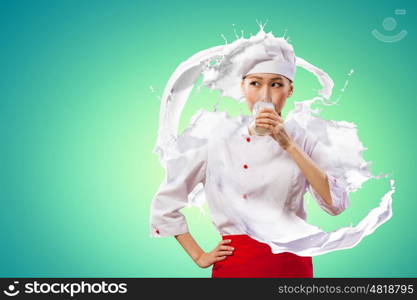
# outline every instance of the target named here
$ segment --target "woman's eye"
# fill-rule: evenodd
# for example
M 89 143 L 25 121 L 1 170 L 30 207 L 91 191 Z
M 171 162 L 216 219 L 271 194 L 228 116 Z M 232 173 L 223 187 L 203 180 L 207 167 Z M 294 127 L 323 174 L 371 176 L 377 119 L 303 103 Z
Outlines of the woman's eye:
M 249 84 L 257 86 L 255 84 L 259 82 L 254 81 Z
M 276 84 L 280 87 L 284 85 L 283 84 L 276 82 L 272 84 Z

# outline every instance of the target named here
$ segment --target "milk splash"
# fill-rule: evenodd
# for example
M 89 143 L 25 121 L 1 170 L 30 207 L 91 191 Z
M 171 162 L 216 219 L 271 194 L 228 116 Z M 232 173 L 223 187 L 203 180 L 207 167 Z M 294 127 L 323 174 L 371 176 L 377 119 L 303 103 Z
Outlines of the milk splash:
M 240 90 L 241 71 L 249 66 L 251 56 L 266 60 L 282 52 L 275 48 L 277 38 L 271 32 L 267 33 L 261 24 L 259 32 L 247 39 L 242 36 L 231 43 L 210 48 L 199 52 L 180 64 L 170 78 L 165 88 L 161 101 L 159 130 L 154 152 L 159 155 L 161 164 L 166 168 L 166 161 L 178 157 L 180 153 L 176 146 L 180 117 L 190 93 L 199 76 L 203 75 L 203 85 L 211 89 L 220 91 L 222 95 L 239 102 L 246 101 Z M 331 170 L 332 174 L 336 176 L 348 192 L 353 192 L 361 188 L 366 181 L 389 176 L 386 174 L 374 175 L 369 171 L 370 162 L 365 161 L 362 154 L 365 149 L 358 137 L 356 124 L 345 121 L 331 121 L 320 118 L 320 109 L 312 109 L 312 105 L 317 102 L 325 106 L 338 104 L 341 94 L 336 102 L 329 101 L 334 84 L 329 75 L 321 69 L 301 58 L 296 56 L 296 65 L 312 73 L 318 80 L 322 87 L 317 96 L 307 100 L 295 103 L 295 108 L 288 113 L 286 120 L 293 120 L 311 135 L 320 140 L 334 157 L 328 158 L 337 161 L 338 168 Z M 245 212 L 236 207 L 231 210 L 229 216 L 240 225 L 242 230 L 258 241 L 269 243 L 273 253 L 288 251 L 304 256 L 320 255 L 331 251 L 355 247 L 366 236 L 372 233 L 379 226 L 392 217 L 392 195 L 395 191 L 394 180 L 391 178 L 389 191 L 382 197 L 379 207 L 372 209 L 364 219 L 356 226 L 343 227 L 331 232 L 326 232 L 315 226 L 310 224 L 299 218 L 289 219 L 287 226 L 292 229 L 293 240 L 274 239 L 274 232 L 261 232 L 254 226 L 250 227 L 245 222 Z M 189 196 L 189 204 L 201 207 L 205 201 L 203 193 L 204 188 L 200 183 Z M 200 112 L 193 117 L 190 127 L 194 127 L 205 112 Z M 199 137 L 209 136 L 210 128 L 208 126 L 199 131 Z M 185 133 L 182 137 L 192 148 L 193 138 Z M 220 117 L 226 119 L 232 118 L 224 112 Z M 341 93 L 345 91 L 348 83 L 347 79 Z M 354 71 L 350 70 L 349 77 Z

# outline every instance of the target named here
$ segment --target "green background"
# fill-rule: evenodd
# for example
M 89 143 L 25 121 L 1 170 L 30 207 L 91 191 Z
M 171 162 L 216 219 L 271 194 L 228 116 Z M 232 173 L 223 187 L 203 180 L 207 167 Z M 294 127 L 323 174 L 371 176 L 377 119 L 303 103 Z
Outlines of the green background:
M 258 22 L 267 23 L 264 30 L 280 37 L 286 29 L 297 55 L 324 69 L 335 81 L 333 100 L 342 95 L 339 105 L 323 108 L 322 116 L 328 119 L 349 121 L 357 124 L 359 136 L 367 150 L 363 156 L 372 163 L 372 173 L 391 173 L 396 182 L 396 191 L 393 196 L 393 217 L 354 248 L 314 257 L 315 277 L 415 277 L 417 273 L 415 218 L 416 205 L 414 174 L 416 167 L 415 147 L 416 83 L 416 6 L 414 1 L 118 1 L 0 1 L 0 46 L 1 198 L 0 230 L 1 234 L 0 276 L 9 277 L 211 277 L 211 270 L 197 267 L 174 238 L 150 238 L 148 228 L 150 203 L 165 174 L 157 155 L 153 153 L 158 125 L 160 97 L 171 74 L 180 63 L 199 51 L 225 43 L 222 35 L 230 43 L 243 33 L 246 38 L 258 32 Z M 367 181 L 362 189 L 350 195 L 351 205 L 343 214 L 333 217 L 320 210 L 314 201 L 308 199 L 309 221 L 327 230 L 358 223 L 389 189 L 388 179 Z M 227 110 L 233 115 L 249 112 L 245 106 L 202 87 L 199 92 L 194 88 L 181 119 L 181 132 L 199 107 L 211 110 L 217 101 L 219 110 Z M 221 239 L 207 214 L 201 216 L 198 208 L 184 208 L 192 234 L 207 252 Z M 283 116 L 293 107 L 293 102 L 314 97 L 320 84 L 307 71 L 298 69 L 294 96 L 288 100 Z M 370 34 L 374 28 L 385 34 L 395 34 L 404 28 L 409 34 L 398 43 L 383 43 Z M 391 33 L 383 30 L 382 21 L 387 17 L 394 17 L 399 25 Z M 395 16 L 394 9 L 407 9 L 407 15 Z M 348 78 L 349 82 L 346 93 L 339 92 Z

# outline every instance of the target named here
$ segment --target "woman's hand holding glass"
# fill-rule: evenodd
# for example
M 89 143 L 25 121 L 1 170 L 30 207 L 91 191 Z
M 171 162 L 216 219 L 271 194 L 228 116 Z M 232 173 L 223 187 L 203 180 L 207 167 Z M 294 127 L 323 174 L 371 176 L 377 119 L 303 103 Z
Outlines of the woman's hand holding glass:
M 273 139 L 277 141 L 280 146 L 286 151 L 293 143 L 293 139 L 287 133 L 283 124 L 284 122 L 283 120 L 276 111 L 268 108 L 262 108 L 257 116 L 255 120 L 256 126 L 264 127 L 270 130 L 270 135 Z

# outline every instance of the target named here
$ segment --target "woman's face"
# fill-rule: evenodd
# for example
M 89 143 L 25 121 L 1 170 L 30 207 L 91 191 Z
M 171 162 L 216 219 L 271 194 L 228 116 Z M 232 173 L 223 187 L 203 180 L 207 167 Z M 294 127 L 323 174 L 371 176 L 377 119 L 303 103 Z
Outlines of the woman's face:
M 273 103 L 276 111 L 280 114 L 285 105 L 286 99 L 292 95 L 293 91 L 293 84 L 289 79 L 282 75 L 271 73 L 256 73 L 245 76 L 241 83 L 241 88 L 250 111 L 252 112 L 253 107 L 256 102 L 262 100 L 268 101 Z

